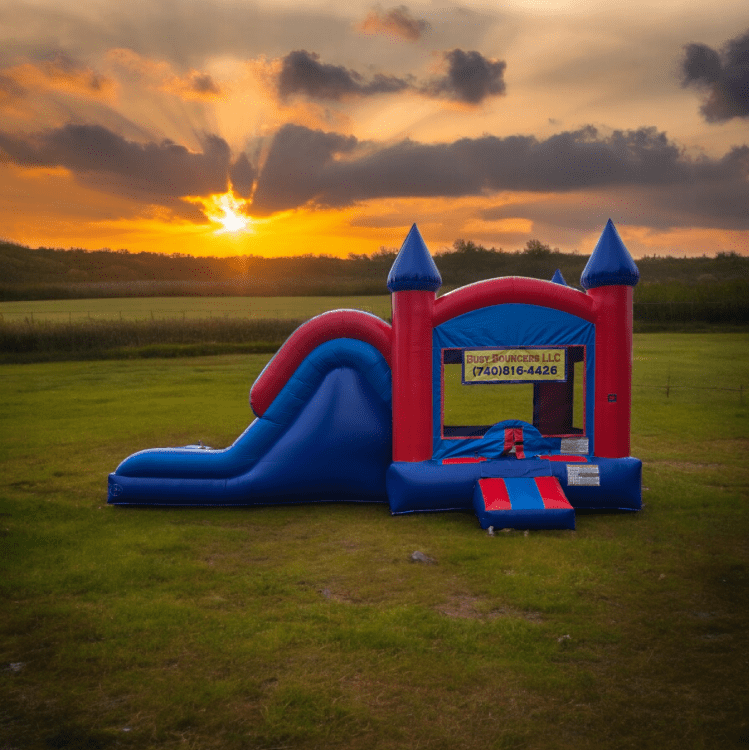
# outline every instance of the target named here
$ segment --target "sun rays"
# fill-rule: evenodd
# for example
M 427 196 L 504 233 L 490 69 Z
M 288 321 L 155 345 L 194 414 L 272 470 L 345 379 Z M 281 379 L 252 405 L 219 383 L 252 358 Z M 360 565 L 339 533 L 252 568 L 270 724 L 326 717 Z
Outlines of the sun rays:
M 205 215 L 214 224 L 219 225 L 214 234 L 237 233 L 253 233 L 253 222 L 251 218 L 246 212 L 247 201 L 236 197 L 232 191 L 225 193 L 211 196 L 207 199 L 201 199 Z

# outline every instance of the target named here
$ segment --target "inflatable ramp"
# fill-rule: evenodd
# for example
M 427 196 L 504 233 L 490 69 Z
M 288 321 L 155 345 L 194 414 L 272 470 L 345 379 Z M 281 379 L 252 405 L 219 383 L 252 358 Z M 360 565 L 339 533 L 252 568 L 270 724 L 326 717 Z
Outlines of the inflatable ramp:
M 478 481 L 474 493 L 474 508 L 482 529 L 491 527 L 521 529 L 575 529 L 574 509 L 567 499 L 557 479 L 551 475 L 532 478 L 512 478 L 490 477 L 483 478 Z

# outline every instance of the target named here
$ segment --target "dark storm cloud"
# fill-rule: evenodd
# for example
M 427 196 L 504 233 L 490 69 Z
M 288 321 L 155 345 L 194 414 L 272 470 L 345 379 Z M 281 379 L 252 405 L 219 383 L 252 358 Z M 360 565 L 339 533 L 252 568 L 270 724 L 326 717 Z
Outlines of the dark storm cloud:
M 411 85 L 404 79 L 379 74 L 367 81 L 358 73 L 341 66 L 321 63 L 319 55 L 302 50 L 290 52 L 283 58 L 278 83 L 279 94 L 284 97 L 294 94 L 302 94 L 314 98 L 337 100 L 352 96 L 364 96 L 401 91 Z
M 380 33 L 398 37 L 408 41 L 417 41 L 431 28 L 429 23 L 422 19 L 418 19 L 413 16 L 407 6 L 403 5 L 387 10 L 373 9 L 360 25 L 359 29 L 365 33 Z
M 245 153 L 241 153 L 230 169 L 229 175 L 234 192 L 240 197 L 246 199 L 251 196 L 254 182 L 256 176 L 256 172 Z
M 480 104 L 486 97 L 504 94 L 506 89 L 504 80 L 505 62 L 487 59 L 477 51 L 464 51 L 459 48 L 444 53 L 444 58 L 448 65 L 447 75 L 432 82 L 425 87 L 426 93 L 435 96 L 442 96 L 469 104 Z
M 593 126 L 539 140 L 532 136 L 485 137 L 440 144 L 424 144 L 407 140 L 388 146 L 358 142 L 352 138 L 287 124 L 277 133 L 257 185 L 253 209 L 263 214 L 298 207 L 307 203 L 339 208 L 362 200 L 387 197 L 435 197 L 476 195 L 506 190 L 540 192 L 563 192 L 622 187 L 647 188 L 663 195 L 664 206 L 669 202 L 668 195 L 678 187 L 682 195 L 694 194 L 704 216 L 728 221 L 728 216 L 749 227 L 745 206 L 749 196 L 749 147 L 736 148 L 720 160 L 690 160 L 662 133 L 650 128 L 601 134 Z M 734 191 L 737 195 L 727 204 L 721 202 L 721 196 L 728 197 Z
M 648 227 L 658 231 L 668 231 L 676 227 L 697 227 L 741 231 L 749 228 L 746 207 L 749 203 L 749 186 L 735 162 L 746 156 L 746 147 L 740 147 L 713 163 L 707 173 L 696 171 L 691 180 L 665 185 L 622 185 L 570 194 L 561 198 L 557 193 L 543 198 L 535 197 L 478 211 L 477 217 L 486 222 L 498 222 L 511 218 L 524 218 L 532 220 L 535 227 L 546 227 L 560 238 L 556 241 L 577 242 L 581 232 L 600 230 L 607 217 L 611 217 L 617 223 Z
M 448 67 L 445 75 L 425 83 L 417 83 L 413 77 L 404 78 L 379 74 L 367 80 L 358 72 L 341 66 L 323 63 L 317 53 L 300 50 L 291 52 L 282 59 L 282 67 L 278 79 L 278 92 L 281 97 L 300 94 L 313 98 L 334 100 L 395 92 L 411 89 L 429 97 L 446 98 L 469 104 L 478 104 L 488 97 L 504 94 L 506 89 L 504 80 L 505 62 L 487 59 L 478 52 L 455 49 L 442 54 Z
M 43 132 L 27 139 L 0 133 L 0 146 L 15 164 L 34 167 L 63 166 L 82 178 L 90 174 L 108 178 L 108 185 L 120 192 L 134 191 L 152 196 L 197 196 L 226 192 L 230 166 L 230 149 L 225 140 L 213 135 L 205 135 L 201 153 L 195 153 L 171 141 L 142 144 L 128 140 L 99 125 L 70 125 Z
M 681 173 L 678 149 L 667 141 L 665 135 L 649 129 L 614 133 L 602 138 L 594 127 L 562 133 L 541 141 L 532 136 L 484 137 L 439 144 L 424 144 L 408 140 L 379 148 L 363 148 L 361 157 L 335 158 L 344 149 L 350 153 L 359 144 L 353 139 L 296 126 L 285 126 L 277 134 L 272 144 L 268 160 L 259 179 L 256 201 L 273 210 L 292 207 L 311 198 L 325 205 L 341 206 L 360 199 L 391 196 L 454 196 L 479 194 L 487 190 L 566 190 L 625 182 L 650 182 L 676 180 Z M 275 166 L 280 159 L 285 163 L 299 161 L 300 169 L 278 177 Z M 293 180 L 293 199 L 281 186 Z
M 696 87 L 705 91 L 708 97 L 700 109 L 707 122 L 722 122 L 737 117 L 749 117 L 749 31 L 727 42 L 720 53 L 703 44 L 693 43 L 686 45 L 684 57 L 681 63 L 683 85 Z
M 290 124 L 282 127 L 275 136 L 259 179 L 252 209 L 265 213 L 302 206 L 311 199 L 326 192 L 330 183 L 336 180 L 335 157 L 350 152 L 357 144 L 356 138 L 309 129 L 305 127 Z

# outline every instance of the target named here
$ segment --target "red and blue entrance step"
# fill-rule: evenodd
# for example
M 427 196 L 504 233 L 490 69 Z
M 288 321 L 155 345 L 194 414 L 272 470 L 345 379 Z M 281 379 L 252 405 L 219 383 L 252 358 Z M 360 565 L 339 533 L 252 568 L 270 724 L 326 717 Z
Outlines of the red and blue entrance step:
M 536 477 L 483 477 L 477 481 L 474 492 L 474 509 L 482 528 L 541 529 L 575 529 L 575 514 L 574 509 L 567 499 L 558 480 L 552 476 L 538 476 Z

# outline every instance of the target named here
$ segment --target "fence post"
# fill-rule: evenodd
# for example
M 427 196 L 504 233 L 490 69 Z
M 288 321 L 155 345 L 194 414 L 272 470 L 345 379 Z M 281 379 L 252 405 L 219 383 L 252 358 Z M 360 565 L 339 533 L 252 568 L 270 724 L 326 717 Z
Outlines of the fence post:
M 666 395 L 667 399 L 669 397 L 670 387 L 670 373 L 668 376 L 666 390 Z

